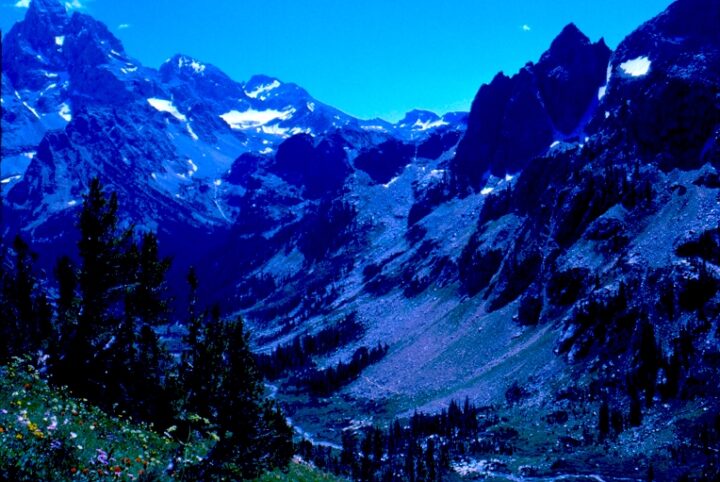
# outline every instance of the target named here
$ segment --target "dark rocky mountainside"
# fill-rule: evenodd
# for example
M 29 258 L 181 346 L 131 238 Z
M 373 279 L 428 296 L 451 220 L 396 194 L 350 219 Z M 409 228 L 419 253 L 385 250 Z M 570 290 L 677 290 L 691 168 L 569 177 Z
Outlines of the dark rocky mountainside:
M 48 266 L 72 244 L 72 220 L 91 177 L 98 176 L 119 195 L 126 219 L 159 232 L 161 248 L 176 259 L 179 280 L 186 266 L 196 265 L 204 295 L 247 317 L 259 354 L 296 352 L 301 339 L 332 346 L 302 354 L 317 366 L 309 382 L 287 361 L 271 363 L 279 398 L 308 436 L 339 444 L 342 429 L 411 415 L 415 409 L 435 412 L 464 397 L 488 409 L 477 450 L 458 463 L 456 472 L 497 475 L 504 468 L 516 475 L 579 475 L 647 479 L 650 469 L 660 480 L 701 479 L 717 475 L 719 441 L 720 287 L 720 5 L 716 0 L 679 0 L 624 39 L 614 52 L 569 24 L 540 58 L 510 77 L 502 73 L 480 88 L 468 114 L 413 111 L 398 123 L 358 120 L 316 100 L 301 87 L 262 75 L 237 83 L 215 67 L 179 54 L 155 70 L 135 62 L 102 24 L 83 14 L 68 15 L 58 2 L 33 0 L 27 16 L 3 38 L 2 190 L 4 240 L 22 232 Z M 344 374 L 328 383 L 328 366 Z M 351 334 L 332 334 L 337 327 L 351 327 Z M 185 330 L 177 324 L 168 328 L 171 335 Z

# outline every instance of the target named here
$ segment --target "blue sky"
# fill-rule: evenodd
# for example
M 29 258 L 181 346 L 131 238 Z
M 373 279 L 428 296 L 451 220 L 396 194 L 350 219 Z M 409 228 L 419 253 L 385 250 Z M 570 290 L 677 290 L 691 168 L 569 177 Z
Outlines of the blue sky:
M 479 86 L 500 71 L 512 74 L 529 61 L 537 59 L 564 25 L 572 21 L 594 41 L 603 36 L 611 49 L 640 24 L 663 10 L 672 2 L 668 0 L 366 0 L 359 1 L 340 0 L 72 0 L 76 7 L 104 22 L 123 42 L 128 53 L 146 65 L 156 67 L 175 53 L 184 53 L 218 66 L 236 80 L 245 80 L 257 72 L 300 84 L 318 99 L 362 118 L 381 117 L 394 121 L 413 108 L 422 108 L 436 111 L 467 110 Z M 5 32 L 26 10 L 16 5 L 28 0 L 0 0 L 0 28 Z

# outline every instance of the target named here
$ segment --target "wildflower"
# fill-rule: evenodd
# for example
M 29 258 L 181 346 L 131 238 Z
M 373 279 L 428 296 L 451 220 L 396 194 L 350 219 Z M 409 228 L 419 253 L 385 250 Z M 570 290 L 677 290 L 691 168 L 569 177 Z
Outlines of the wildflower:
M 77 472 L 77 468 L 76 467 L 72 467 L 70 470 L 71 473 L 74 474 Z
M 87 474 L 89 473 L 89 469 L 88 468 L 84 468 L 82 471 L 83 474 Z
M 47 430 L 52 431 L 56 429 L 58 424 L 57 425 L 57 421 L 56 417 L 53 417 L 52 416 L 50 425 L 47 428 Z
M 102 464 L 104 465 L 108 465 L 108 456 L 106 452 L 101 449 L 97 449 L 98 454 L 97 457 L 97 461 Z
M 117 475 L 118 475 L 122 472 L 122 468 L 119 466 L 115 466 L 113 469 L 114 473 Z
M 23 439 L 23 435 L 19 433 L 17 434 L 16 435 L 16 439 L 20 440 Z
M 5 409 L 0 409 L 0 413 L 4 415 L 8 414 L 8 411 Z
M 51 449 L 56 450 L 60 449 L 62 445 L 60 441 L 56 440 L 53 440 L 50 445 Z
M 70 435 L 70 439 L 74 439 L 77 438 L 77 434 L 73 432 L 70 432 L 69 437 Z
M 0 426 L 0 434 L 5 432 L 5 431 L 4 427 Z

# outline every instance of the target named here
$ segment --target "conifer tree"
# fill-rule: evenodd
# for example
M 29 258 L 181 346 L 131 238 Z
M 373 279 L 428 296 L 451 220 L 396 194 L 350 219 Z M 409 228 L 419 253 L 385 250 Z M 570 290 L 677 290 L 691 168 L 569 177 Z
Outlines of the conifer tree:
M 4 345 L 0 352 L 0 361 L 6 361 L 9 357 L 35 353 L 39 350 L 46 350 L 49 341 L 52 337 L 52 313 L 50 305 L 44 292 L 41 288 L 38 280 L 34 273 L 34 266 L 37 256 L 20 236 L 16 236 L 12 245 L 11 267 L 3 269 L 0 290 L 0 314 L 2 318 L 0 322 L 0 333 Z

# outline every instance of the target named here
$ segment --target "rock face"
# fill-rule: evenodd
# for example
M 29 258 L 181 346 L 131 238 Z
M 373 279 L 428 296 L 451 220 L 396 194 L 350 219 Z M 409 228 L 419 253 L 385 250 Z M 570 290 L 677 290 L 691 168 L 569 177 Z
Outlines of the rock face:
M 568 24 L 553 42 L 550 48 L 541 58 L 534 68 L 538 89 L 545 108 L 556 130 L 561 134 L 567 136 L 572 135 L 578 128 L 583 126 L 583 120 L 590 108 L 596 106 L 599 88 L 606 83 L 606 72 L 611 52 L 602 39 L 596 43 L 592 43 L 574 24 Z
M 720 111 L 720 31 L 716 26 L 720 18 L 720 6 L 717 2 L 700 0 L 680 0 L 671 5 L 666 12 L 642 26 L 621 42 L 611 60 L 609 86 L 593 121 L 593 131 L 604 130 L 605 134 L 615 136 L 618 142 L 636 143 L 641 155 L 649 159 L 657 159 L 664 170 L 675 168 L 694 169 L 710 160 L 719 135 Z
M 336 196 L 344 185 L 347 177 L 351 173 L 351 168 L 348 162 L 342 139 L 336 136 L 325 139 L 316 144 L 313 138 L 306 134 L 299 134 L 283 142 L 279 147 L 270 169 L 279 176 L 292 185 L 302 188 L 305 196 L 310 199 L 328 198 Z
M 521 171 L 531 158 L 543 152 L 554 141 L 578 135 L 598 100 L 598 91 L 606 82 L 606 70 L 611 53 L 602 40 L 594 44 L 571 23 L 563 30 L 537 64 L 528 64 L 517 74 L 510 78 L 500 73 L 491 83 L 481 87 L 473 103 L 469 117 L 467 131 L 459 146 L 452 167 L 460 186 L 477 188 L 488 173 L 498 176 Z

